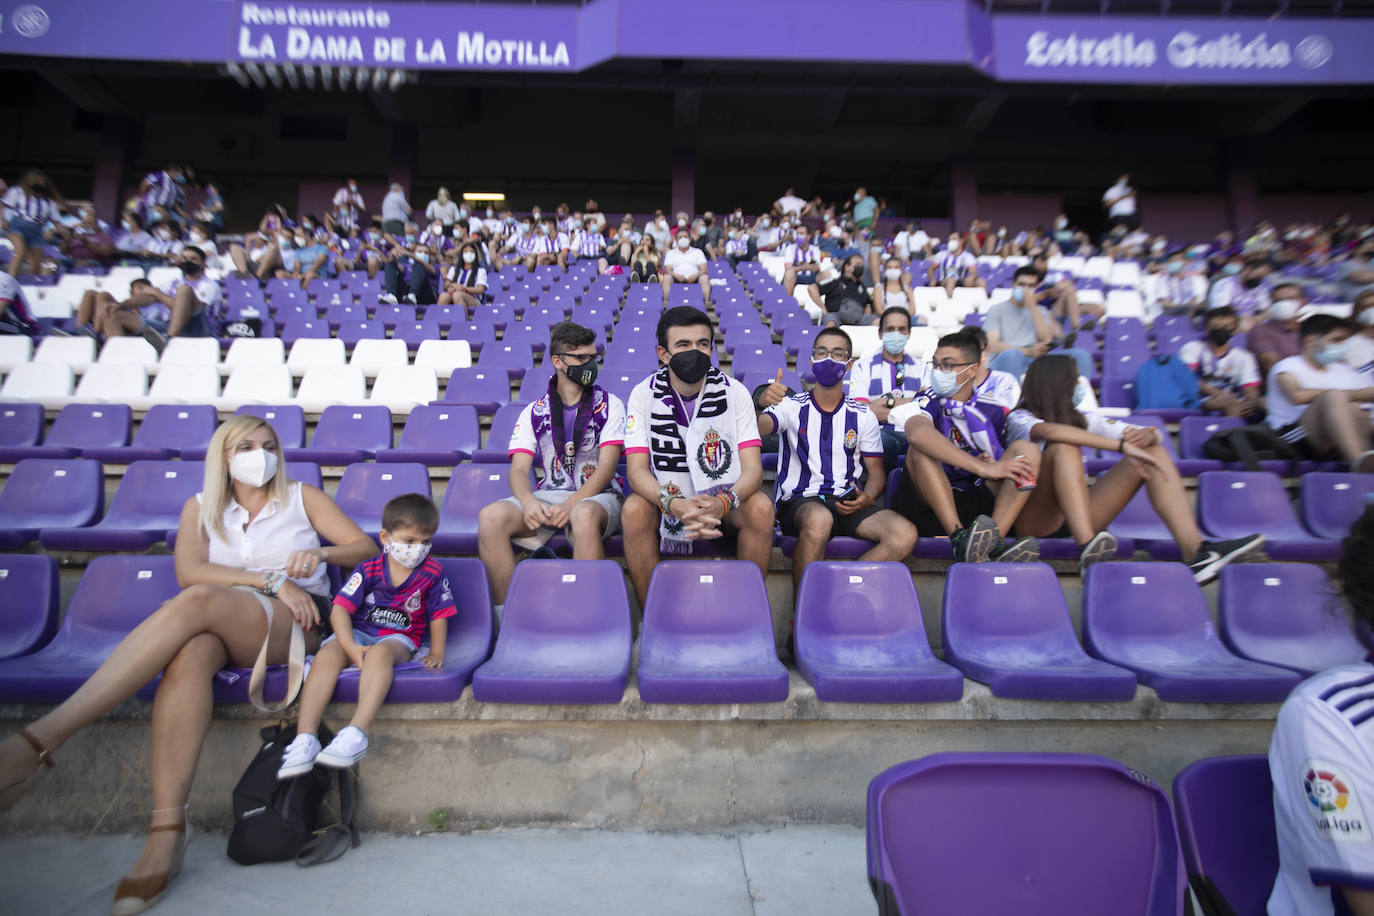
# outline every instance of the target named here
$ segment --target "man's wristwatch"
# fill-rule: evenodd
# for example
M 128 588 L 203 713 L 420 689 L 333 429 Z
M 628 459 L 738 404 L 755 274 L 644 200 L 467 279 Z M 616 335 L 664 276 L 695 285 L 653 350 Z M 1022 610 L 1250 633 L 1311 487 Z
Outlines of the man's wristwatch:
M 678 498 L 669 492 L 666 488 L 660 488 L 659 500 L 661 511 L 666 515 L 671 515 L 670 505 L 673 499 Z
M 895 401 L 896 399 L 894 393 L 888 393 L 885 399 L 886 406 L 890 411 L 895 405 Z

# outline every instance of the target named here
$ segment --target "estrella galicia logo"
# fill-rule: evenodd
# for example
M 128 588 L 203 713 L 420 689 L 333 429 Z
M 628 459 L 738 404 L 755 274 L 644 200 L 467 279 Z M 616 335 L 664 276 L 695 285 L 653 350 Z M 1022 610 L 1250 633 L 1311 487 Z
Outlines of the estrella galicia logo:
M 38 38 L 47 33 L 50 27 L 50 19 L 45 10 L 38 6 L 30 4 L 16 8 L 11 17 L 11 21 L 16 32 L 26 38 Z

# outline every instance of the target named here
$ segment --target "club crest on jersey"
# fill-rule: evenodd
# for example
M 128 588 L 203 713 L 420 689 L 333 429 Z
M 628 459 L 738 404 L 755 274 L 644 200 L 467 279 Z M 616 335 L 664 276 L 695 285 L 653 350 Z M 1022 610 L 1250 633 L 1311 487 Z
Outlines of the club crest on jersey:
M 710 479 L 717 479 L 723 476 L 731 466 L 733 458 L 733 451 L 729 443 L 722 439 L 720 435 L 714 428 L 709 428 L 697 453 L 697 463 L 702 470 Z
M 581 481 L 584 483 L 596 472 L 596 465 L 589 463 L 583 465 L 581 469 Z
M 419 592 L 415 592 L 408 596 L 404 603 L 404 607 L 406 611 L 412 614 L 417 613 L 421 607 L 422 599 Z
M 846 431 L 843 442 L 844 448 L 848 451 L 854 451 L 857 445 L 857 431 L 853 428 Z

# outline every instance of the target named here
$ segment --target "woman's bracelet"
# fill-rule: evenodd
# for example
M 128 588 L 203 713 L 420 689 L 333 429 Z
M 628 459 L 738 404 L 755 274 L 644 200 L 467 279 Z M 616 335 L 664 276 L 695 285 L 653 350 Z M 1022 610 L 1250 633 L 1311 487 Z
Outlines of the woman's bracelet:
M 262 574 L 262 580 L 263 584 L 259 590 L 266 595 L 275 597 L 278 593 L 286 578 L 284 574 L 265 570 Z

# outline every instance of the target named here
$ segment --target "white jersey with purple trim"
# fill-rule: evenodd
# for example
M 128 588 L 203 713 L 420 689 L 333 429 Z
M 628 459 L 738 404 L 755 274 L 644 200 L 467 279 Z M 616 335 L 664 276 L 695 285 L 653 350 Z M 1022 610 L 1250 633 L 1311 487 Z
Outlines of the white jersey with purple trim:
M 520 452 L 529 454 L 542 472 L 536 490 L 560 490 L 575 492 L 594 474 L 601 459 L 600 448 L 624 445 L 626 414 L 625 405 L 618 396 L 598 388 L 595 411 L 581 440 L 575 447 L 574 466 L 577 473 L 570 477 L 561 456 L 556 454 L 549 412 L 549 396 L 547 392 L 523 409 L 513 429 L 509 444 L 510 455 Z M 578 406 L 565 406 L 563 415 L 565 442 L 572 438 Z M 607 489 L 613 492 L 619 491 L 614 479 Z
M 1179 358 L 1199 375 L 1203 381 L 1234 393 L 1239 393 L 1242 388 L 1259 386 L 1262 382 L 1256 358 L 1247 350 L 1231 346 L 1224 355 L 1218 357 L 1206 341 L 1194 340 L 1186 342 L 1179 352 Z
M 779 462 L 774 499 L 779 502 L 795 498 L 839 495 L 858 485 L 863 469 L 863 457 L 882 457 L 883 451 L 878 421 L 866 404 L 847 397 L 832 411 L 827 412 L 819 407 L 810 393 L 800 393 L 786 398 L 763 413 L 774 420 L 779 438 Z
M 1333 899 L 1335 887 L 1349 887 L 1374 891 L 1374 832 L 1364 805 L 1374 805 L 1374 665 L 1367 662 L 1330 669 L 1306 680 L 1291 693 L 1280 709 L 1268 755 L 1273 788 L 1273 804 L 1279 852 L 1279 872 L 1266 908 L 1269 916 L 1332 916 L 1350 911 Z
M 1137 427 L 1110 416 L 1104 415 L 1096 411 L 1086 411 L 1082 413 L 1087 423 L 1086 431 L 1118 443 L 1127 430 Z M 1033 427 L 1045 421 L 1024 408 L 1018 408 L 1009 415 L 1007 421 L 1007 442 L 1021 440 L 1031 441 L 1030 433 Z

